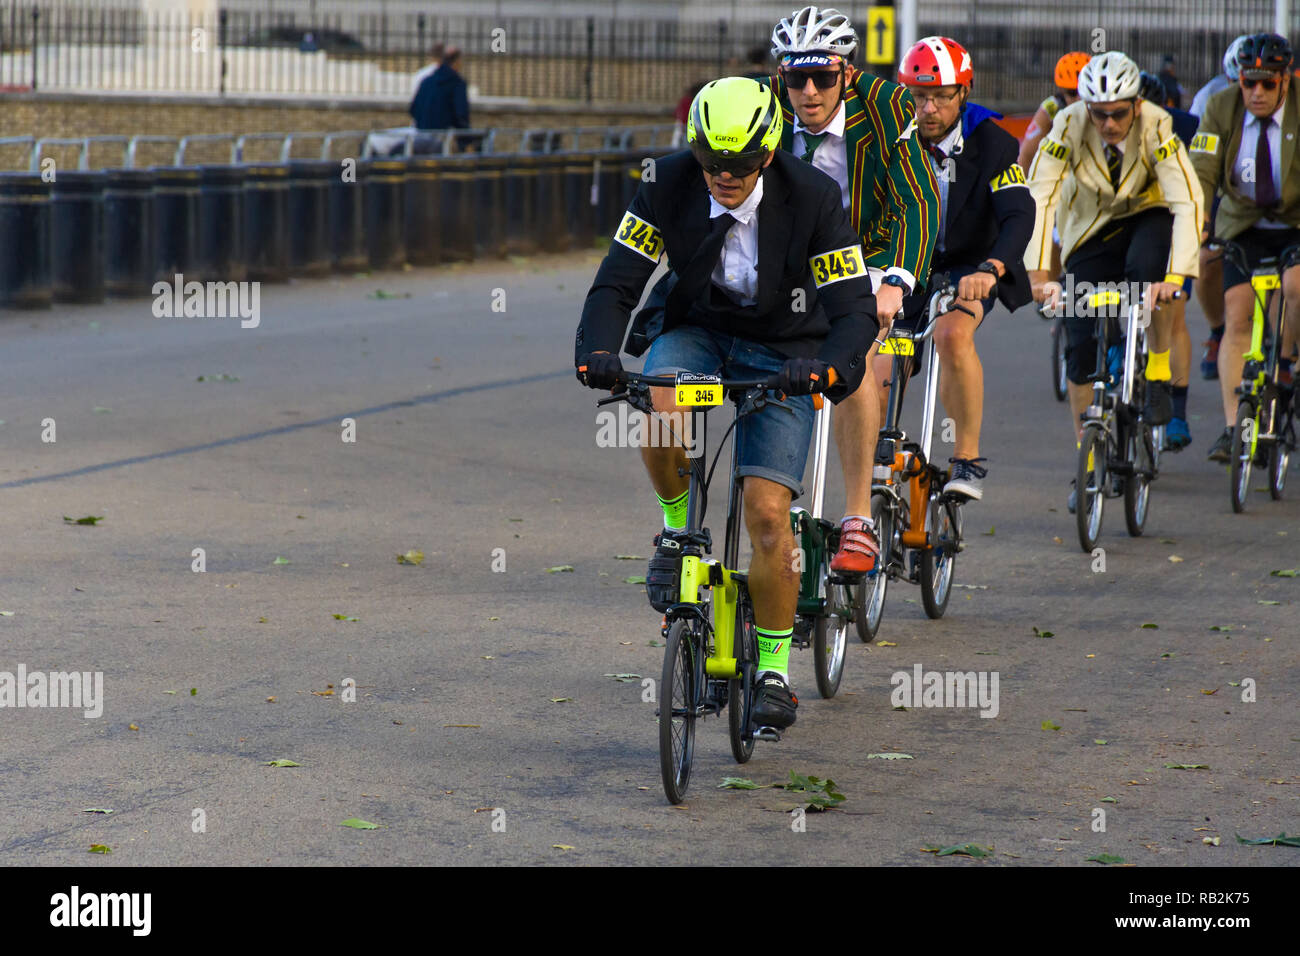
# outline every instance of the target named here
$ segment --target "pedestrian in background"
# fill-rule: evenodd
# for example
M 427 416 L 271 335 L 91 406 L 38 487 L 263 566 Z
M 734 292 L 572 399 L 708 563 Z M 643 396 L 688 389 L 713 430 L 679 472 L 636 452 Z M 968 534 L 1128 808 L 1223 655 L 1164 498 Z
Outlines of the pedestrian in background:
M 461 53 L 458 47 L 451 47 L 446 49 L 444 58 L 438 67 L 421 82 L 408 110 L 417 128 L 422 130 L 469 129 L 470 122 L 466 82 L 457 69 L 461 61 Z
M 445 46 L 444 42 L 435 42 L 430 49 L 430 62 L 415 74 L 412 87 L 412 97 L 416 94 L 423 80 L 436 71 L 444 58 Z

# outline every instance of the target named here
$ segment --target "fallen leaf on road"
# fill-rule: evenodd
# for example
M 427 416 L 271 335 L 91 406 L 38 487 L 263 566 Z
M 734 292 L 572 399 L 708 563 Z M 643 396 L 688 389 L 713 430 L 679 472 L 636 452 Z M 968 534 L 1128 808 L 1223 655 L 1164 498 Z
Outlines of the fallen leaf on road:
M 573 850 L 575 848 L 573 846 L 561 844 L 553 844 L 552 847 L 553 848 L 565 851 Z
M 1204 837 L 1202 840 L 1203 844 L 1206 844 L 1215 846 L 1219 846 L 1221 842 L 1221 839 L 1218 835 L 1213 837 Z
M 67 516 L 62 516 L 65 523 L 80 525 L 88 525 L 92 526 L 96 525 L 98 521 L 103 520 L 103 516 L 86 516 L 77 519 L 73 519 Z
M 273 561 L 273 565 L 286 565 L 290 563 L 290 560 L 285 558 L 281 556 L 277 556 L 277 558 Z
M 107 854 L 112 852 L 110 848 L 106 845 L 100 844 L 92 844 L 90 847 L 88 852 L 93 853 Z
M 421 565 L 424 559 L 424 553 L 419 550 L 412 549 L 402 554 L 397 554 L 396 559 L 397 563 L 409 565 Z
M 1119 856 L 1108 854 L 1100 854 L 1087 858 L 1087 862 L 1098 862 L 1104 864 L 1121 864 L 1127 862 L 1124 858 Z
M 617 560 L 645 560 L 644 556 L 627 554 L 620 554 L 613 557 Z
M 1172 555 L 1168 557 L 1168 561 L 1172 563 L 1182 563 L 1184 559 L 1176 555 Z
M 1209 765 L 1196 765 L 1184 764 L 1166 763 L 1162 766 L 1166 769 L 1193 770 L 1206 769 L 1210 769 Z
M 1274 570 L 1270 572 L 1271 576 L 1294 578 L 1300 575 L 1300 569 L 1291 568 L 1291 569 Z
M 867 755 L 867 759 L 882 759 L 889 760 L 914 759 L 913 755 L 896 752 L 883 752 L 881 753 L 872 753 Z
M 139 731 L 140 728 L 135 724 L 131 723 L 128 728 L 129 730 L 134 731 Z
M 1275 837 L 1271 838 L 1247 839 L 1240 837 L 1240 835 L 1234 834 L 1236 839 L 1239 844 L 1255 846 L 1270 845 L 1296 847 L 1300 847 L 1300 835 L 1292 836 L 1287 836 L 1284 832 Z
M 289 759 L 279 758 L 266 763 L 267 766 L 276 767 L 298 767 L 302 765 Z
M 1141 626 L 1142 629 L 1158 629 L 1158 624 L 1147 622 L 1149 623 L 1143 623 Z
M 546 569 L 546 573 L 555 573 L 574 572 L 574 567 L 569 565 L 564 565 L 560 566 L 557 566 Z
M 1055 636 L 1054 632 L 1046 630 L 1040 630 L 1037 626 L 1033 626 L 1032 630 L 1036 637 L 1045 638 L 1051 638 Z
M 567 697 L 558 697 L 554 698 L 549 698 L 550 702 L 557 703 L 566 702 L 570 702 L 574 699 Z
M 331 615 L 335 620 L 339 620 L 351 622 L 358 622 L 358 618 L 339 613 L 335 613 Z
M 645 584 L 647 579 L 643 576 L 629 576 L 623 579 L 624 583 L 633 584 Z
M 1059 731 L 1062 727 L 1049 718 L 1042 721 L 1040 726 L 1042 730 L 1048 730 Z
M 608 673 L 603 675 L 603 676 L 611 678 L 618 682 L 628 682 L 641 679 L 641 675 L 628 673 L 612 674 Z
M 898 646 L 897 643 L 884 640 L 876 641 L 877 646 L 886 647 L 894 647 Z
M 97 808 L 85 808 L 80 812 L 103 814 L 111 814 L 115 811 L 111 809 Z
M 338 825 L 355 829 L 368 830 L 378 829 L 381 825 L 373 823 L 356 818 L 349 818 Z

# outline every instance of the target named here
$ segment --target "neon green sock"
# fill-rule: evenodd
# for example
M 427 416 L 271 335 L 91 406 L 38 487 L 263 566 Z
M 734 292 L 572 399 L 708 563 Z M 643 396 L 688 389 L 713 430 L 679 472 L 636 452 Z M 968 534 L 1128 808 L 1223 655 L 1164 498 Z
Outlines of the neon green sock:
M 688 491 L 684 491 L 678 496 L 670 500 L 666 500 L 656 494 L 664 515 L 664 527 L 669 530 L 685 530 L 688 510 Z
M 1170 363 L 1170 350 L 1162 352 L 1153 352 L 1148 353 L 1147 365 L 1145 374 L 1148 381 L 1171 381 L 1172 377 Z
M 793 627 L 780 631 L 773 631 L 755 627 L 759 651 L 758 672 L 774 672 L 788 682 L 788 664 Z

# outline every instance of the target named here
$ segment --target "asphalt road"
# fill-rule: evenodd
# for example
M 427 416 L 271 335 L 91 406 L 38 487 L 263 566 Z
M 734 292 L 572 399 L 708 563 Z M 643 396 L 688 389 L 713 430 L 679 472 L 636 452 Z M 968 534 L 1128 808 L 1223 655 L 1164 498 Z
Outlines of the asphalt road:
M 781 743 L 761 743 L 745 768 L 731 761 L 723 720 L 702 723 L 687 806 L 668 807 L 659 784 L 655 714 L 638 681 L 618 682 L 606 674 L 660 675 L 658 618 L 628 578 L 645 566 L 615 555 L 648 555 L 659 514 L 634 450 L 596 448 L 596 397 L 571 377 L 571 333 L 598 258 L 579 255 L 263 287 L 259 328 L 243 330 L 236 319 L 154 318 L 148 300 L 0 315 L 0 611 L 0 670 L 103 672 L 104 704 L 97 720 L 68 709 L 0 709 L 0 863 L 69 865 L 426 864 L 685 864 L 729 861 L 935 865 L 1079 865 L 1100 852 L 1140 864 L 1297 865 L 1300 850 L 1238 845 L 1234 838 L 1300 832 L 1299 580 L 1269 574 L 1300 565 L 1300 482 L 1280 504 L 1256 492 L 1246 515 L 1229 513 L 1226 470 L 1203 457 L 1219 426 L 1217 390 L 1195 378 L 1191 398 L 1193 449 L 1165 460 L 1144 538 L 1128 538 L 1117 505 L 1106 516 L 1104 573 L 1079 549 L 1064 501 L 1074 457 L 1066 411 L 1049 394 L 1046 324 L 999 310 L 978 334 L 988 382 L 983 446 L 991 467 L 984 501 L 967 509 L 967 538 L 948 615 L 928 621 L 914 586 L 894 583 L 876 647 L 851 642 L 840 696 L 818 699 L 808 651 L 791 657 L 800 719 Z M 968 709 L 891 709 L 891 674 L 924 670 L 998 672 L 1001 707 L 993 720 Z M 792 829 L 792 793 L 716 789 L 728 774 L 770 784 L 794 772 L 832 778 L 846 798 L 840 810 L 807 816 L 805 832 Z M 921 851 L 964 842 L 993 849 L 985 861 Z M 369 832 L 339 826 L 350 817 L 383 825 Z M 843 501 L 834 463 L 828 511 Z M 426 555 L 418 567 L 394 559 L 413 548 Z M 355 443 L 342 442 L 343 418 L 355 419 Z M 42 442 L 43 419 L 55 419 L 55 442 Z M 206 571 L 193 571 L 193 548 L 205 549 Z M 102 515 L 94 527 L 64 521 Z

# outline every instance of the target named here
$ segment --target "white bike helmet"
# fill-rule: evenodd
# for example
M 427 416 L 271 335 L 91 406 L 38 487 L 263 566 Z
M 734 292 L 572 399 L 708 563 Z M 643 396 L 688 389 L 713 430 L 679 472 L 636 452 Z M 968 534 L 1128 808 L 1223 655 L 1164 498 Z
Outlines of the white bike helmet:
M 1244 34 L 1235 38 L 1226 51 L 1223 60 L 1223 66 L 1224 72 L 1229 79 L 1235 82 L 1239 79 L 1240 68 L 1236 58 L 1238 52 L 1242 44 L 1250 37 Z
M 814 5 L 810 5 L 781 20 L 772 31 L 772 56 L 778 60 L 787 55 L 820 52 L 851 58 L 858 46 L 858 37 L 847 16 L 833 8 L 820 9 Z
M 1116 51 L 1111 51 L 1092 58 L 1080 71 L 1078 81 L 1078 94 L 1085 103 L 1104 103 L 1136 98 L 1140 92 L 1140 71 L 1136 63 L 1124 54 Z

